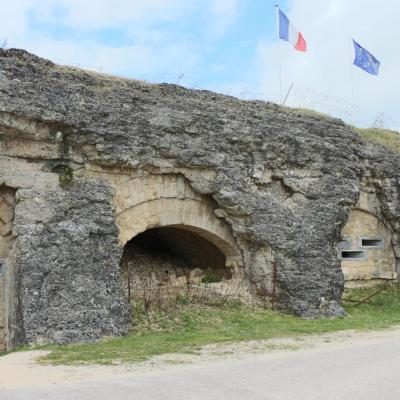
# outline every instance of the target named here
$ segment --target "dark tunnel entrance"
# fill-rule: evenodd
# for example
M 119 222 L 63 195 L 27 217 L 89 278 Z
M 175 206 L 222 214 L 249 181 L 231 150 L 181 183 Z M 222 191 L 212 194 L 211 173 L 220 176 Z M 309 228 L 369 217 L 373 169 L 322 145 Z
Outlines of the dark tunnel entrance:
M 226 255 L 213 244 L 196 233 L 184 228 L 173 226 L 153 228 L 139 234 L 125 244 L 121 262 L 121 275 L 130 300 L 146 300 L 146 298 L 153 298 L 158 301 L 163 298 L 180 296 L 190 288 L 226 281 L 232 278 L 231 268 L 226 266 Z

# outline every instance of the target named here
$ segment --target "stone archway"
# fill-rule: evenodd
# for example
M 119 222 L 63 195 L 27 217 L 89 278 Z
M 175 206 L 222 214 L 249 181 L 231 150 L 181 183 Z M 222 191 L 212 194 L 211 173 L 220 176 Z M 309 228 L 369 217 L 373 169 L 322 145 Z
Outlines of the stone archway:
M 183 229 L 194 233 L 216 246 L 226 256 L 226 266 L 243 266 L 242 256 L 228 225 L 223 219 L 217 217 L 214 212 L 214 206 L 211 200 L 195 192 L 185 178 L 180 175 L 150 175 L 133 179 L 117 187 L 115 199 L 116 211 L 116 221 L 120 231 L 119 236 L 120 243 L 123 247 L 127 242 L 141 233 L 153 228 L 167 227 Z
M 229 226 L 224 220 L 214 215 L 215 203 L 211 198 L 196 193 L 182 175 L 149 175 L 136 178 L 116 187 L 115 203 L 116 207 L 116 221 L 119 228 L 119 240 L 124 249 L 121 261 L 121 276 L 129 299 L 136 301 L 148 296 L 154 301 L 159 295 L 163 300 L 189 294 L 202 297 L 220 296 L 244 299 L 249 297 L 243 274 L 243 260 Z

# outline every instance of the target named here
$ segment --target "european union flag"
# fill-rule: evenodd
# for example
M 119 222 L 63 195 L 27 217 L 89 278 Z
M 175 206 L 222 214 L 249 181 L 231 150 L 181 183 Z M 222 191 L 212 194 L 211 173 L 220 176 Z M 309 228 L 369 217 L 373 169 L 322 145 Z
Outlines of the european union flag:
M 362 69 L 368 73 L 374 75 L 378 75 L 380 63 L 373 55 L 360 45 L 353 39 L 353 43 L 355 51 L 355 55 L 354 64 Z

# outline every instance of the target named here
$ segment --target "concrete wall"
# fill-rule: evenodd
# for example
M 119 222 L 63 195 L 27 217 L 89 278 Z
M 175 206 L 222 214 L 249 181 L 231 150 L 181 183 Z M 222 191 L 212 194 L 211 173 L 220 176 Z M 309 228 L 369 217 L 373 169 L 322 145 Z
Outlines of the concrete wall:
M 0 259 L 5 259 L 7 256 L 12 246 L 13 241 L 12 230 L 13 221 L 14 217 L 15 199 L 15 190 L 8 188 L 4 186 L 0 186 Z
M 4 186 L 0 186 L 0 350 L 4 349 L 6 344 L 6 318 L 5 285 L 5 278 L 6 260 L 14 242 L 14 238 L 12 234 L 12 227 L 14 218 L 15 198 L 15 191 L 12 189 Z
M 6 348 L 5 335 L 5 305 L 4 284 L 4 278 L 0 276 L 0 351 L 4 350 Z
M 118 232 L 115 222 L 112 200 L 113 190 L 104 183 L 79 180 L 69 187 L 60 187 L 60 174 L 53 171 L 53 167 L 59 165 L 59 160 L 52 161 L 53 154 L 49 152 L 38 158 L 36 163 L 22 158 L 0 155 L 0 187 L 7 188 L 7 192 L 15 193 L 16 202 L 13 226 L 14 241 L 10 243 L 11 236 L 0 236 L 1 246 L 6 262 L 5 274 L 3 278 L 4 304 L 1 309 L 5 329 L 2 333 L 2 339 L 8 349 L 27 343 L 91 341 L 107 336 L 126 334 L 131 325 L 129 310 L 118 275 L 118 266 L 121 253 L 117 240 Z M 18 151 L 25 149 L 22 141 Z M 43 132 L 35 127 L 38 136 Z
M 385 280 L 397 279 L 397 273 L 395 270 L 395 257 L 392 244 L 392 236 L 391 232 L 383 222 L 373 215 L 365 211 L 354 209 L 350 214 L 348 221 L 342 231 L 342 235 L 343 241 L 338 244 L 339 255 L 342 259 L 341 264 L 346 283 L 346 287 L 351 287 L 364 285 Z M 347 254 L 351 259 L 344 258 L 343 254 Z

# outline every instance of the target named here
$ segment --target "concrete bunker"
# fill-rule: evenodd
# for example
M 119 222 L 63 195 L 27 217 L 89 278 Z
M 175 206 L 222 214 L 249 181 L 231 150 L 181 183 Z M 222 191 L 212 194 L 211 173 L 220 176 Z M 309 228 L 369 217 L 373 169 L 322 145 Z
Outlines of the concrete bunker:
M 395 261 L 400 268 L 400 186 L 399 156 L 360 138 L 352 128 L 335 119 L 308 115 L 267 103 L 243 101 L 214 93 L 184 89 L 175 85 L 156 85 L 138 81 L 118 79 L 60 66 L 21 50 L 4 48 L 0 52 L 4 90 L 0 92 L 1 108 L 0 117 L 1 133 L 0 182 L 19 191 L 13 226 L 2 217 L 2 248 L 6 250 L 4 268 L 6 311 L 5 335 L 8 347 L 28 343 L 89 341 L 125 334 L 131 326 L 129 307 L 121 287 L 118 274 L 122 248 L 129 242 L 157 233 L 175 237 L 174 244 L 183 242 L 183 232 L 196 244 L 199 237 L 216 247 L 224 258 L 214 257 L 216 267 L 238 272 L 228 282 L 243 274 L 237 281 L 254 284 L 253 297 L 272 293 L 277 309 L 307 318 L 343 316 L 340 301 L 344 282 L 334 246 L 349 206 L 375 216 L 369 231 L 351 223 L 353 212 L 338 249 L 348 285 L 396 278 Z M 5 216 L 14 207 L 7 201 Z M 212 250 L 203 250 L 197 260 Z
M 345 280 L 345 287 L 353 287 L 369 285 L 375 283 L 397 279 L 396 264 L 396 259 L 392 243 L 392 233 L 390 227 L 381 219 L 366 210 L 358 209 L 353 209 L 350 214 L 347 222 L 342 231 L 342 240 L 337 243 L 337 247 Z

